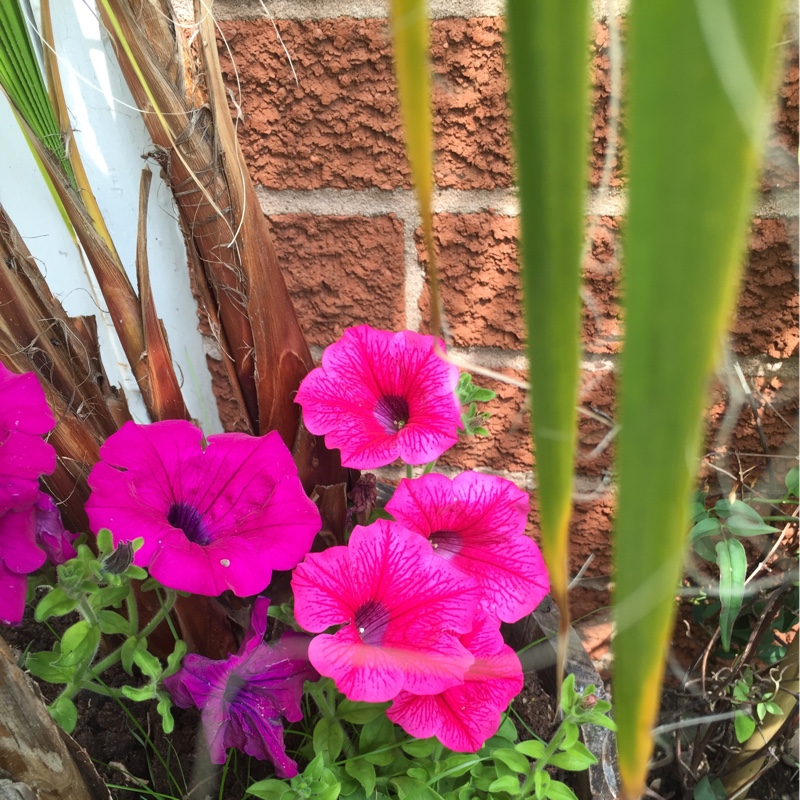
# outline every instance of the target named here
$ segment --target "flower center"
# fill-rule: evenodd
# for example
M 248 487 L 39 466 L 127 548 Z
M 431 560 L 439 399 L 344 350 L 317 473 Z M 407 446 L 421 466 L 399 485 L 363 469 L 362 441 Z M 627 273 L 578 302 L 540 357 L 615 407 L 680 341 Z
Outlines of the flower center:
M 232 704 L 236 699 L 242 689 L 247 685 L 248 681 L 234 672 L 232 672 L 228 677 L 223 694 L 223 701 Z
M 376 419 L 388 434 L 395 433 L 402 429 L 409 421 L 410 413 L 408 402 L 404 397 L 397 395 L 385 395 L 378 400 L 373 412 Z
M 459 553 L 463 545 L 463 541 L 460 534 L 452 531 L 440 530 L 432 533 L 429 538 L 429 542 L 438 555 L 446 559 L 450 559 Z
M 167 520 L 173 527 L 181 529 L 190 541 L 202 546 L 209 544 L 214 539 L 204 526 L 202 516 L 192 505 L 184 502 L 174 502 L 167 513 Z
M 355 625 L 362 642 L 371 645 L 380 645 L 389 622 L 390 616 L 388 610 L 378 601 L 370 600 L 357 610 L 355 616 Z

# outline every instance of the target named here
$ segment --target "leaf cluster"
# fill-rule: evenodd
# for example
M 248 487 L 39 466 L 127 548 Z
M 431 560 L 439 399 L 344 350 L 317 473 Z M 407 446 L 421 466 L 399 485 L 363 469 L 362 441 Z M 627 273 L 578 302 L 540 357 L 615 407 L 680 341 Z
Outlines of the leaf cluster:
M 459 402 L 462 406 L 467 406 L 467 410 L 461 413 L 461 418 L 464 435 L 470 436 L 475 435 L 488 436 L 489 434 L 486 424 L 491 416 L 489 412 L 479 411 L 477 404 L 491 401 L 496 397 L 496 393 L 491 390 L 479 387 L 473 384 L 472 377 L 469 373 L 461 373 L 456 391 Z
M 575 795 L 567 785 L 551 777 L 548 766 L 567 771 L 583 771 L 597 761 L 579 739 L 580 725 L 595 724 L 614 729 L 614 724 L 607 715 L 611 704 L 596 697 L 593 685 L 578 693 L 574 687 L 574 675 L 564 681 L 561 706 L 564 718 L 549 743 L 535 738 L 521 742 L 512 719 L 506 715 L 496 735 L 490 738 L 477 753 L 456 753 L 444 747 L 434 738 L 420 740 L 408 736 L 384 715 L 388 704 L 355 703 L 339 695 L 327 680 L 306 688 L 318 702 L 318 712 L 310 718 L 311 735 L 298 754 L 308 764 L 302 773 L 290 780 L 267 779 L 249 786 L 248 793 L 264 800 L 336 800 L 340 798 L 359 800 L 505 800 L 509 798 L 535 798 L 539 800 L 574 800 Z
M 147 637 L 168 615 L 176 596 L 176 592 L 166 591 L 148 576 L 145 570 L 133 564 L 133 555 L 142 543 L 142 539 L 114 548 L 111 532 L 104 528 L 97 535 L 98 556 L 85 543 L 78 546 L 76 556 L 57 568 L 57 583 L 38 603 L 33 616 L 39 622 L 77 612 L 81 618 L 69 626 L 51 650 L 27 654 L 23 666 L 39 679 L 66 687 L 48 709 L 63 730 L 71 733 L 77 722 L 77 710 L 72 698 L 80 691 L 86 689 L 110 696 L 121 696 L 136 701 L 156 699 L 165 732 L 172 732 L 174 725 L 171 713 L 171 697 L 160 685 L 164 678 L 176 672 L 186 651 L 186 644 L 178 638 L 164 668 L 159 659 L 148 650 Z M 134 588 L 136 582 L 140 582 L 142 591 L 156 591 L 161 609 L 142 629 L 139 623 Z M 103 672 L 118 663 L 133 677 L 135 666 L 148 683 L 139 687 L 125 685 L 117 689 L 108 686 L 101 677 Z M 97 660 L 102 635 L 124 636 L 122 644 L 101 660 Z

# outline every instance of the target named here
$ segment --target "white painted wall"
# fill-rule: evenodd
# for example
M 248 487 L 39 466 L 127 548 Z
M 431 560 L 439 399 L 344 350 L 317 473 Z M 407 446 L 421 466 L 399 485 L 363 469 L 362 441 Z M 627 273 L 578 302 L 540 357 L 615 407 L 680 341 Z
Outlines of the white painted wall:
M 92 0 L 62 0 L 51 4 L 61 76 L 78 147 L 99 206 L 132 284 L 136 286 L 135 258 L 140 175 L 152 145 L 143 122 L 119 70 L 108 37 L 103 33 Z M 96 315 L 100 331 L 101 355 L 110 380 L 124 388 L 134 420 L 148 422 L 147 413 L 100 294 L 68 232 L 5 98 L 0 94 L 0 200 L 69 315 Z M 185 249 L 170 191 L 159 177 L 158 165 L 151 165 L 154 175 L 148 207 L 148 253 L 153 294 L 158 315 L 163 320 L 188 409 L 208 434 L 222 431 L 200 334 L 197 329 L 196 305 L 190 291 Z M 33 0 L 33 12 L 38 22 L 38 0 Z

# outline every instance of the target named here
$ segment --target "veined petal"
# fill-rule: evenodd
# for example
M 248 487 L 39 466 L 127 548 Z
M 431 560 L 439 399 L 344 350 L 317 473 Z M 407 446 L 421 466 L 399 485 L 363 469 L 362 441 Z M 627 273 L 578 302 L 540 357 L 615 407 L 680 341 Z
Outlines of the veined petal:
M 476 580 L 480 586 L 484 597 L 483 604 L 492 614 L 507 622 L 516 621 L 534 609 L 549 590 L 547 571 L 538 547 L 525 533 L 529 497 L 511 482 L 499 477 L 466 471 L 454 479 L 434 473 L 412 480 L 403 480 L 386 507 L 399 523 L 427 538 L 438 555 Z
M 367 325 L 346 329 L 341 339 L 323 352 L 322 366 L 310 372 L 301 385 L 295 400 L 303 407 L 304 422 L 311 433 L 325 436 L 327 447 L 341 449 L 343 465 L 363 469 L 384 466 L 400 457 L 408 463 L 419 464 L 436 458 L 457 441 L 457 431 L 460 426 L 460 408 L 455 393 L 458 380 L 458 369 L 440 358 L 435 351 L 433 338 L 408 331 L 396 333 L 375 330 Z M 445 344 L 438 342 L 442 352 Z

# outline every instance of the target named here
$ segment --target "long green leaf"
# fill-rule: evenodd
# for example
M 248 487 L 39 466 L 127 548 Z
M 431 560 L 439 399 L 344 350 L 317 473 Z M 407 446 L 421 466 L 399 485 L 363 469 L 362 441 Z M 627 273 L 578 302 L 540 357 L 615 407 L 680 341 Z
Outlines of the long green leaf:
M 434 335 L 440 335 L 441 329 L 437 266 L 433 234 L 432 196 L 433 190 L 433 141 L 428 34 L 427 0 L 391 0 L 391 18 L 394 59 L 401 115 L 406 142 L 406 150 L 419 207 L 424 242 L 428 258 L 427 270 L 429 289 L 431 293 L 431 325 Z
M 516 151 L 521 218 L 521 254 L 530 374 L 533 430 L 542 543 L 551 578 L 551 590 L 561 609 L 563 625 L 569 625 L 567 601 L 568 563 L 568 529 L 571 506 L 580 351 L 580 286 L 588 144 L 588 77 L 589 3 L 571 0 L 508 0 L 508 41 L 512 113 Z
M 629 212 L 625 236 L 626 341 L 623 355 L 620 400 L 622 430 L 618 450 L 619 500 L 615 547 L 616 566 L 614 691 L 621 772 L 627 798 L 640 796 L 651 749 L 650 729 L 657 711 L 667 648 L 675 609 L 674 592 L 681 571 L 689 497 L 696 471 L 706 390 L 736 294 L 765 108 L 765 98 L 775 47 L 779 3 L 773 0 L 673 0 L 667 3 L 633 0 L 629 21 L 628 128 Z
M 747 568 L 747 555 L 741 542 L 735 539 L 728 539 L 717 543 L 716 548 L 717 562 L 720 571 L 719 594 L 721 606 L 720 623 L 722 646 L 726 653 L 730 650 L 731 635 L 734 623 L 741 607 L 744 594 L 746 572 Z

